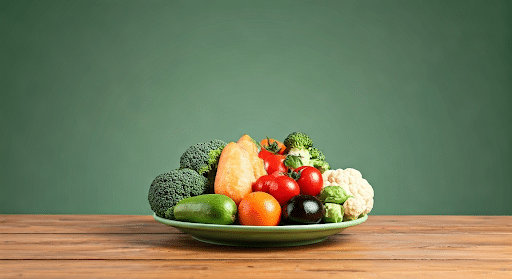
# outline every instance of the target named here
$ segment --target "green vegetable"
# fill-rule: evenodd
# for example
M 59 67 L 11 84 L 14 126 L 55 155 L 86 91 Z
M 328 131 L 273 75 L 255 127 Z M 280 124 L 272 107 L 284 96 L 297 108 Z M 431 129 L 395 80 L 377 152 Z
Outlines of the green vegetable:
M 180 169 L 188 168 L 193 170 L 202 175 L 208 179 L 209 188 L 209 192 L 212 193 L 213 191 L 213 186 L 218 165 L 218 161 L 223 148 L 228 144 L 224 141 L 215 139 L 211 141 L 203 143 L 198 143 L 188 148 L 182 155 L 180 159 Z
M 283 143 L 287 148 L 287 150 L 289 150 L 293 148 L 306 149 L 313 146 L 313 142 L 311 138 L 307 135 L 305 133 L 299 132 L 293 132 L 287 136 Z
M 311 138 L 307 135 L 301 132 L 293 132 L 287 136 L 283 143 L 285 144 L 287 154 L 300 157 L 302 165 L 312 166 L 318 169 L 323 173 L 327 170 L 331 169 L 329 164 L 325 160 L 325 156 L 322 151 L 317 148 L 313 146 L 313 142 Z M 294 161 L 289 163 L 290 165 L 295 166 L 299 164 L 298 162 Z
M 300 163 L 302 163 L 298 166 L 302 166 L 306 165 L 306 166 L 310 165 L 310 155 L 308 150 L 307 149 L 295 148 L 291 148 L 288 152 L 287 156 L 296 156 L 300 158 Z
M 330 169 L 330 165 L 325 161 L 325 156 L 322 151 L 315 147 L 310 147 L 308 149 L 310 156 L 309 165 L 314 167 L 320 170 L 322 173 Z
M 283 164 L 287 167 L 295 169 L 300 167 L 304 165 L 302 161 L 300 156 L 292 155 L 287 155 L 284 161 L 283 160 Z
M 208 182 L 206 178 L 195 171 L 187 168 L 184 169 L 172 170 L 170 172 L 159 175 L 153 181 L 149 189 L 148 200 L 152 210 L 153 210 L 158 217 L 166 217 L 165 214 L 168 209 L 176 205 L 180 201 L 185 198 L 205 194 L 208 190 Z M 172 216 L 168 216 L 167 218 L 171 217 L 172 220 Z
M 322 151 L 315 147 L 309 147 L 308 150 L 310 155 L 310 159 L 317 160 L 325 160 L 325 156 Z
M 174 208 L 174 217 L 178 220 L 198 223 L 217 224 L 226 225 L 233 224 L 237 215 L 237 205 L 232 199 L 224 195 L 218 194 L 207 194 L 205 195 L 195 196 L 181 200 Z
M 342 187 L 338 186 L 327 186 L 322 189 L 322 190 L 318 197 L 324 203 L 331 203 L 342 204 L 349 198 L 354 196 L 349 195 L 346 192 Z
M 174 213 L 174 206 L 171 207 L 167 210 L 166 210 L 164 214 L 165 218 L 173 220 L 175 220 Z
M 323 173 L 327 170 L 329 170 L 331 169 L 330 164 L 324 161 L 319 161 L 311 160 L 310 163 L 310 165 L 316 168 L 322 173 Z
M 342 205 L 334 203 L 325 203 L 324 205 L 325 209 L 325 213 L 323 219 L 324 223 L 336 223 L 341 222 L 343 221 L 344 209 Z

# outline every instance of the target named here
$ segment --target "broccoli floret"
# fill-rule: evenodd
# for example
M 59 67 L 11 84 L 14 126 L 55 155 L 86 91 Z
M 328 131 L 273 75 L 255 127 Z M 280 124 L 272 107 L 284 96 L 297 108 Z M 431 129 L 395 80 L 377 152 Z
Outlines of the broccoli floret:
M 320 170 L 322 173 L 329 169 L 330 169 L 330 165 L 325 161 L 325 156 L 322 151 L 315 147 L 310 147 L 308 149 L 310 156 L 309 165 L 310 165 Z
M 165 218 L 173 220 L 175 220 L 174 211 L 175 206 L 173 206 L 166 210 L 166 212 L 164 214 Z
M 331 168 L 328 162 L 321 160 L 310 160 L 310 165 L 316 168 L 322 173 L 323 173 L 327 170 L 330 170 Z
M 289 150 L 293 148 L 304 149 L 308 149 L 308 148 L 313 146 L 313 142 L 311 138 L 307 135 L 305 133 L 299 132 L 293 132 L 287 136 L 283 143 L 287 148 L 287 150 Z
M 209 142 L 203 143 L 198 143 L 188 148 L 182 155 L 180 159 L 180 168 L 189 168 L 193 170 L 207 178 L 211 190 L 212 191 L 218 164 L 219 157 L 223 149 L 227 144 L 225 141 L 215 139 Z
M 309 147 L 308 150 L 310 155 L 310 159 L 315 160 L 325 160 L 325 156 L 322 151 L 315 147 Z
M 318 169 L 322 173 L 329 169 L 330 169 L 330 165 L 325 161 L 325 157 L 321 151 L 313 147 L 306 149 L 292 148 L 288 153 L 284 163 L 287 167 L 297 168 L 301 166 L 312 166 Z
M 325 161 L 325 156 L 322 151 L 315 147 L 313 147 L 313 142 L 310 137 L 303 133 L 299 132 L 295 132 L 288 135 L 284 142 L 284 143 L 287 148 L 287 153 L 290 155 L 300 156 L 302 166 L 303 165 L 307 165 L 312 166 L 320 170 L 322 173 L 327 170 L 330 169 L 330 165 Z
M 149 189 L 148 200 L 152 210 L 156 213 L 157 216 L 165 218 L 166 216 L 166 211 L 177 204 L 181 200 L 188 197 L 204 194 L 208 191 L 209 186 L 206 178 L 195 171 L 187 168 L 182 169 L 172 170 L 170 172 L 159 175 L 154 179 Z
M 325 156 L 322 151 L 315 147 L 313 147 L 313 142 L 311 138 L 307 135 L 301 132 L 293 132 L 287 136 L 283 143 L 287 147 L 286 152 L 290 155 L 294 155 L 300 157 L 302 165 L 307 165 L 312 166 L 320 170 L 322 173 L 330 168 L 329 164 L 325 160 Z
M 331 166 L 325 161 L 325 157 L 324 153 L 317 148 L 315 147 L 311 147 L 309 148 L 308 149 L 310 156 L 311 154 L 311 158 L 309 161 L 309 165 L 314 167 L 318 169 L 321 173 L 323 173 L 327 170 L 331 170 Z

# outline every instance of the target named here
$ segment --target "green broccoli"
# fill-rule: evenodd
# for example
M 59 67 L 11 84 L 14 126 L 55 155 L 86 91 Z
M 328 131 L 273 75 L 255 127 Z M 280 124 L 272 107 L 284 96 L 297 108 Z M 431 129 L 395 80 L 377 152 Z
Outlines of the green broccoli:
M 309 147 L 308 150 L 310 155 L 310 159 L 313 160 L 325 160 L 325 156 L 322 151 L 315 147 Z
M 322 173 L 323 173 L 327 170 L 330 170 L 331 168 L 328 162 L 319 160 L 310 160 L 310 165 L 316 168 Z
M 204 194 L 208 191 L 208 182 L 206 178 L 195 171 L 187 168 L 182 169 L 170 170 L 170 172 L 159 175 L 154 179 L 149 189 L 148 200 L 152 210 L 154 211 L 157 216 L 165 218 L 172 218 L 172 216 L 166 216 L 166 211 L 177 204 L 181 200 L 188 197 Z
M 284 143 L 287 148 L 286 152 L 289 155 L 295 156 L 300 158 L 300 161 L 296 160 L 293 161 L 292 166 L 296 167 L 299 165 L 303 165 L 312 166 L 320 170 L 322 173 L 329 169 L 330 169 L 330 165 L 325 161 L 325 156 L 322 151 L 315 147 L 313 147 L 313 142 L 311 138 L 304 133 L 300 132 L 293 132 L 287 136 L 283 143 Z M 289 159 L 287 162 L 291 163 Z
M 208 179 L 210 189 L 210 193 L 212 191 L 218 164 L 218 160 L 223 149 L 227 144 L 227 143 L 221 140 L 216 139 L 209 142 L 203 143 L 198 143 L 188 148 L 182 155 L 180 159 L 180 169 L 189 168 L 194 170 Z
M 304 149 L 308 149 L 308 148 L 313 146 L 313 142 L 311 138 L 307 135 L 305 133 L 299 132 L 294 132 L 290 134 L 289 134 L 283 142 L 283 143 L 286 147 L 288 151 L 289 150 L 293 148 Z
M 330 169 L 330 165 L 325 161 L 325 156 L 322 151 L 315 147 L 310 147 L 308 149 L 310 156 L 309 165 L 310 165 L 320 170 L 322 173 Z

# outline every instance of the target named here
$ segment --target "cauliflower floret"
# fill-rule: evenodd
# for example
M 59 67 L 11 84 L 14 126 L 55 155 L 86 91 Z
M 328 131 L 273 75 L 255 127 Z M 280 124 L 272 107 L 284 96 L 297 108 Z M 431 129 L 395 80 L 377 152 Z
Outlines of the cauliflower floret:
M 353 196 L 355 198 L 350 198 L 344 203 L 345 217 L 348 219 L 355 219 L 362 215 L 368 214 L 372 210 L 374 202 L 373 198 L 374 196 L 374 192 L 372 187 L 367 180 L 363 178 L 361 173 L 357 170 L 352 168 L 345 169 L 327 170 L 322 174 L 324 183 L 322 187 L 331 186 L 341 186 L 348 194 Z
M 364 211 L 365 210 L 365 206 L 362 200 L 357 198 L 349 198 L 344 202 L 343 206 L 344 210 L 344 219 L 350 220 L 354 220 L 358 218 Z

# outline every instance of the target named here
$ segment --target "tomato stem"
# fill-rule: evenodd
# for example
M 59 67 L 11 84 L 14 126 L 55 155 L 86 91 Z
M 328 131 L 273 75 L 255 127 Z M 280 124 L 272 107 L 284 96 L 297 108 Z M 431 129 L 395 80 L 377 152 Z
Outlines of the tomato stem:
M 275 153 L 279 153 L 277 152 L 281 149 L 280 148 L 276 141 L 271 142 L 271 139 L 266 134 L 267 144 L 264 148 L 269 151 Z
M 296 172 L 291 169 L 289 169 L 287 175 L 296 181 L 300 178 L 302 170 L 302 169 L 297 172 Z

